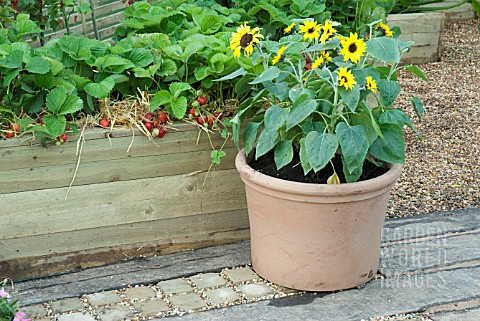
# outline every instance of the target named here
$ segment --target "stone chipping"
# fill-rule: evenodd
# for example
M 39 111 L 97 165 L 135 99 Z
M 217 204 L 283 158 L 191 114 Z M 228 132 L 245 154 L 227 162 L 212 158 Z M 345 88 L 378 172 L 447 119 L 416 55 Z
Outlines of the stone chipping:
M 418 65 L 429 80 L 427 83 L 406 71 L 399 74 L 399 78 L 403 91 L 422 100 L 426 109 L 421 123 L 417 122 L 415 114 L 410 114 L 415 126 L 423 134 L 423 140 L 419 140 L 416 134 L 409 129 L 406 129 L 406 164 L 402 175 L 393 190 L 387 213 L 388 217 L 400 217 L 453 210 L 480 206 L 480 33 L 477 29 L 477 20 L 447 24 L 444 29 L 442 58 L 440 62 Z M 412 110 L 409 102 L 403 98 L 396 103 L 396 107 L 400 107 L 406 110 Z

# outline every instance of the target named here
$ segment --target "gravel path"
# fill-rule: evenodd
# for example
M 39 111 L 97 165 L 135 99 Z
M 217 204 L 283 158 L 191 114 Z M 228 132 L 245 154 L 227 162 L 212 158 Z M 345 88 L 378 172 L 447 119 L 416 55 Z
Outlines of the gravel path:
M 408 129 L 406 138 L 407 150 L 406 166 L 399 181 L 394 188 L 387 215 L 391 217 L 400 217 L 480 206 L 480 34 L 477 29 L 475 20 L 445 25 L 443 40 L 444 47 L 441 62 L 420 65 L 430 82 L 425 82 L 405 72 L 400 75 L 403 91 L 420 98 L 425 106 L 425 114 L 421 124 L 415 124 L 425 138 L 420 142 L 412 131 Z M 399 105 L 407 109 L 411 109 L 408 102 L 400 101 Z

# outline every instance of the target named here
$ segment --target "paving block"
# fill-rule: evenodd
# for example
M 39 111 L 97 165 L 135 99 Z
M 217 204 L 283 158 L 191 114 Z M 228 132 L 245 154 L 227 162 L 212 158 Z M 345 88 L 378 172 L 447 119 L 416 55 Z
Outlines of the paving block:
M 143 299 L 156 297 L 156 292 L 152 289 L 148 287 L 144 286 L 142 286 L 138 287 L 128 288 L 125 292 L 126 296 L 131 300 L 139 299 L 139 300 Z
M 84 302 L 82 301 L 78 298 L 71 298 L 67 299 L 64 299 L 52 302 L 49 303 L 52 308 L 55 312 L 59 314 L 67 312 L 74 311 L 83 310 L 85 307 Z
M 243 293 L 248 300 L 255 299 L 259 299 L 274 294 L 274 290 L 272 288 L 265 284 L 245 284 L 243 285 L 237 286 L 237 289 Z
M 205 301 L 196 293 L 187 293 L 185 294 L 181 294 L 170 297 L 169 298 L 170 302 L 176 306 L 180 309 L 185 311 L 194 310 L 199 310 L 207 306 Z
M 114 304 L 121 303 L 122 301 L 121 297 L 118 295 L 116 291 L 108 291 L 106 292 L 95 293 L 87 295 L 86 296 L 86 297 L 92 306 L 101 306 Z
M 42 305 L 44 304 L 35 304 L 37 305 L 33 305 L 22 308 L 20 310 L 25 313 L 28 318 L 33 318 L 46 317 L 48 313 L 48 312 L 44 306 Z
M 152 316 L 156 315 L 161 312 L 165 312 L 169 311 L 169 308 L 166 302 L 163 301 L 158 299 L 154 299 L 154 300 L 143 301 L 134 303 L 134 306 L 136 310 L 144 316 Z
M 193 288 L 190 285 L 185 279 L 181 278 L 176 278 L 178 279 L 175 279 L 164 281 L 159 282 L 157 285 L 160 289 L 168 295 L 193 292 Z
M 211 302 L 215 305 L 232 304 L 241 300 L 240 296 L 231 288 L 223 287 L 216 289 L 208 290 L 204 292 L 205 294 Z
M 77 312 L 73 313 L 60 315 L 56 318 L 58 318 L 58 321 L 95 321 L 95 318 L 91 315 L 87 313 Z
M 226 269 L 223 273 L 230 279 L 230 281 L 236 284 L 249 281 L 259 280 L 261 279 L 251 268 L 247 267 L 242 268 L 227 270 Z
M 97 313 L 100 318 L 101 321 L 122 321 L 127 318 L 133 315 L 133 311 L 131 310 L 127 307 L 123 305 L 117 305 L 113 306 L 106 306 L 101 308 L 97 310 Z
M 52 320 L 48 317 L 43 317 L 39 318 L 35 318 L 34 321 L 50 321 Z
M 226 281 L 223 277 L 216 273 L 202 273 L 204 274 L 200 274 L 190 277 L 190 280 L 200 289 L 210 288 L 220 286 L 224 286 L 226 285 Z

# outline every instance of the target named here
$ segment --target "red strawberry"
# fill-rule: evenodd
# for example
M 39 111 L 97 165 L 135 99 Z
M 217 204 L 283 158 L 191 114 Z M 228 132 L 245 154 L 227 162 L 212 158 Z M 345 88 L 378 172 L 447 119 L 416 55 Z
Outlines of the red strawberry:
M 204 105 L 208 102 L 208 98 L 203 96 L 199 96 L 197 99 L 197 101 L 200 105 Z
M 190 108 L 189 110 L 189 114 L 193 116 L 194 117 L 196 117 L 196 112 L 195 108 Z
M 158 128 L 159 124 L 160 124 L 159 120 L 154 120 L 153 122 L 153 126 L 154 128 Z
M 144 125 L 145 127 L 149 132 L 152 131 L 153 127 L 153 123 L 151 122 L 145 122 Z
M 12 131 L 5 131 L 5 133 L 6 137 L 11 138 L 14 136 L 14 132 Z
M 163 138 L 167 132 L 167 129 L 165 127 L 161 126 L 159 129 L 158 139 L 159 138 Z
M 159 134 L 159 130 L 158 128 L 154 128 L 151 133 L 153 137 L 157 137 Z
M 158 116 L 158 120 L 161 121 L 159 122 L 163 124 L 167 123 L 168 119 L 167 115 L 164 113 L 159 113 Z
M 211 127 L 213 125 L 214 121 L 214 117 L 210 116 L 206 119 L 208 119 L 208 123 Z
M 68 138 L 68 135 L 65 133 L 61 134 L 61 135 L 57 137 L 57 140 L 62 144 L 66 142 Z
M 218 120 L 222 120 L 223 117 L 222 112 L 217 111 L 213 113 L 214 117 L 218 119 Z
M 18 124 L 14 123 L 10 123 L 10 129 L 17 133 L 19 132 L 20 126 Z
M 147 113 L 143 116 L 148 120 L 152 120 L 154 117 L 155 116 L 151 113 Z
M 203 116 L 201 118 L 200 116 L 197 120 L 197 123 L 201 125 L 203 125 L 208 121 L 207 117 Z
M 105 128 L 109 127 L 110 126 L 110 122 L 109 120 L 105 118 L 101 118 L 99 122 L 99 125 Z
M 305 68 L 306 70 L 310 70 L 311 68 L 311 63 L 306 63 Z

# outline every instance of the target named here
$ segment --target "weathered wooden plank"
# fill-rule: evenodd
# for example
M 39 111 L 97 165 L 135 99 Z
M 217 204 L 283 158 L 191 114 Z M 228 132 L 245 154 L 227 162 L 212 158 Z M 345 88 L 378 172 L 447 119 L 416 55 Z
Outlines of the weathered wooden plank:
M 144 136 L 138 129 L 118 128 L 113 128 L 112 132 L 108 129 L 95 127 L 93 128 L 88 128 L 84 134 L 85 140 L 101 139 L 111 137 L 109 138 L 128 137 L 132 138 L 132 134 L 136 138 Z M 0 140 L 0 149 L 3 148 L 21 146 L 40 146 L 40 140 L 32 140 L 31 135 L 26 135 L 19 138 L 15 138 Z M 168 125 L 167 128 L 169 131 L 168 135 L 177 132 L 184 132 L 193 131 L 198 133 L 198 127 L 185 122 L 176 122 L 172 125 Z M 78 135 L 69 134 L 69 142 L 78 140 Z
M 1 241 L 0 259 L 5 261 L 0 266 L 0 273 L 12 277 L 23 277 L 44 275 L 50 273 L 102 265 L 111 262 L 117 262 L 126 258 L 132 258 L 141 256 L 166 254 L 178 251 L 235 242 L 248 239 L 249 233 L 249 225 L 246 210 L 239 210 L 165 219 L 84 230 L 75 230 L 70 232 L 15 238 Z
M 178 175 L 118 182 L 77 186 L 73 186 L 65 202 L 66 188 L 61 188 L 5 194 L 1 195 L 0 230 L 0 240 L 22 236 L 48 234 L 80 230 L 105 226 L 110 226 L 175 217 L 240 209 L 246 207 L 243 185 L 235 169 L 210 172 L 204 186 L 202 186 L 206 173 L 201 173 L 194 175 Z
M 400 38 L 403 41 L 413 41 L 416 43 L 411 47 L 423 47 L 428 46 L 432 48 L 431 50 L 439 51 L 438 50 L 441 40 L 438 33 L 425 33 L 417 32 L 419 33 L 401 35 Z
M 197 145 L 198 131 L 170 130 L 164 138 L 151 141 L 145 136 L 137 131 L 133 138 L 131 131 L 123 131 L 118 134 L 113 134 L 111 139 L 105 138 L 106 130 L 92 130 L 92 132 L 86 131 L 84 144 L 81 157 L 82 163 L 105 160 L 163 155 L 186 152 L 211 150 L 211 146 L 205 133 L 201 134 Z M 0 142 L 0 172 L 16 169 L 29 169 L 34 167 L 63 165 L 76 163 L 77 159 L 76 153 L 78 136 L 72 135 L 66 143 L 58 147 L 53 145 L 46 148 L 36 145 L 31 146 L 16 144 L 9 140 Z M 217 135 L 210 135 L 215 148 L 220 148 L 225 140 Z M 127 132 L 130 136 L 121 136 Z M 126 152 L 131 144 L 130 152 Z M 231 146 L 230 141 L 226 146 Z M 0 182 L 2 179 L 0 174 Z
M 419 13 L 397 14 L 392 14 L 387 16 L 387 22 L 390 27 L 397 26 L 401 27 L 402 34 L 409 34 L 421 32 L 426 33 L 437 33 L 443 31 L 444 19 L 444 13 L 432 12 L 426 13 Z
M 74 181 L 73 186 L 139 179 L 166 176 L 179 175 L 198 171 L 207 172 L 211 163 L 210 151 L 208 147 L 201 151 L 160 155 L 154 155 L 142 157 L 130 157 L 110 160 L 81 162 Z M 8 193 L 30 191 L 42 189 L 65 187 L 69 186 L 75 171 L 75 164 L 34 167 L 1 171 L 0 188 L 0 193 Z M 220 164 L 211 169 L 219 170 L 235 168 L 234 161 L 237 151 L 236 147 L 223 150 L 228 154 L 222 160 Z M 103 153 L 106 151 L 98 149 L 97 153 Z

